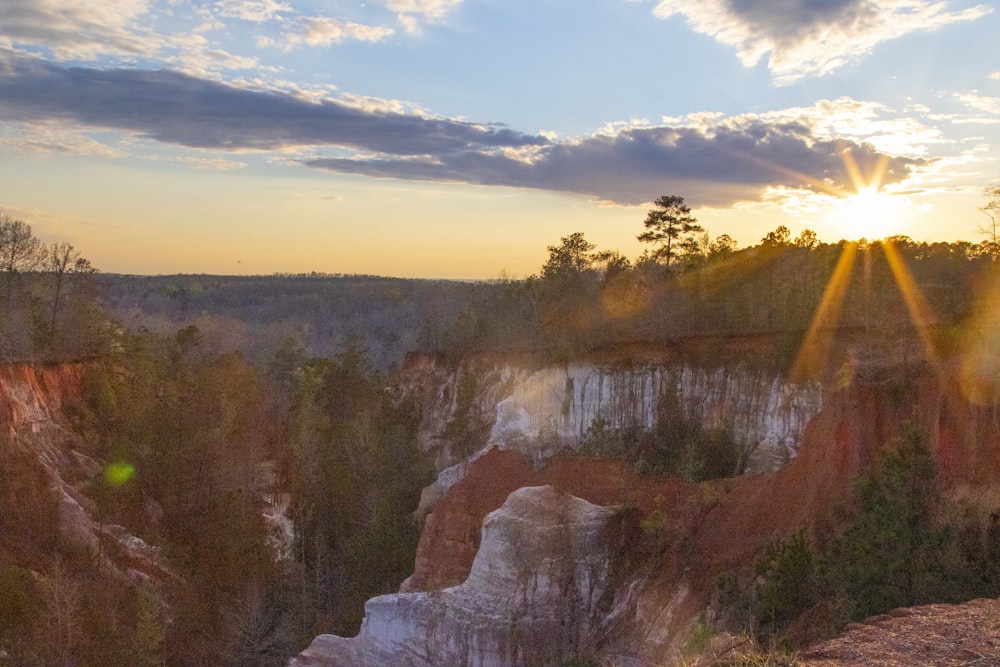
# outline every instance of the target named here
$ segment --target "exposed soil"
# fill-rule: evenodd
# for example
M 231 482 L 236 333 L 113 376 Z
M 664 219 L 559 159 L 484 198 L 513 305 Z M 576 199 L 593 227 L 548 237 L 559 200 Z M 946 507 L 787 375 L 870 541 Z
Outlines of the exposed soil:
M 1000 667 L 1000 600 L 982 599 L 958 605 L 937 604 L 896 610 L 847 627 L 842 636 L 811 647 L 800 654 L 801 664 L 805 667 L 913 667 L 918 665 L 940 667 L 976 666 L 981 667 Z

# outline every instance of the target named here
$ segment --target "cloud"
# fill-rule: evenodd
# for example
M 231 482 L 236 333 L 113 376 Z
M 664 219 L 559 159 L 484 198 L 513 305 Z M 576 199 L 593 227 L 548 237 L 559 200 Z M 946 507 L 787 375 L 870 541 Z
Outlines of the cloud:
M 925 159 L 888 157 L 867 144 L 833 140 L 816 140 L 802 124 L 755 121 L 733 124 L 724 123 L 711 127 L 632 127 L 613 136 L 597 135 L 585 139 L 533 148 L 532 160 L 504 151 L 465 150 L 428 156 L 388 156 L 314 159 L 307 162 L 311 167 L 368 176 L 456 182 L 573 192 L 620 204 L 643 204 L 666 192 L 683 192 L 697 205 L 727 206 L 742 200 L 758 200 L 766 189 L 780 187 L 823 191 L 853 188 L 843 155 L 849 151 L 864 173 L 870 173 L 881 160 L 888 160 L 885 183 L 898 182 L 926 163 Z
M 234 18 L 259 23 L 273 20 L 280 17 L 282 13 L 291 12 L 293 8 L 289 5 L 275 0 L 219 0 L 216 4 L 221 15 L 228 18 Z
M 179 157 L 176 161 L 188 164 L 197 169 L 221 171 L 227 171 L 246 167 L 246 163 L 218 158 Z
M 824 75 L 861 58 L 881 43 L 915 31 L 930 30 L 955 22 L 975 20 L 991 12 L 991 6 L 981 5 L 959 11 L 948 11 L 946 3 L 923 0 L 699 0 L 659 0 L 653 14 L 663 19 L 683 14 L 693 29 L 735 49 L 744 66 L 753 67 L 769 52 L 768 67 L 778 84 L 787 84 L 807 75 Z
M 86 131 L 79 128 L 67 128 L 64 123 L 52 121 L 36 121 L 16 127 L 0 128 L 0 150 L 23 154 L 45 154 L 56 153 L 98 156 L 113 158 L 121 158 L 125 155 L 122 151 L 90 136 Z
M 367 100 L 309 99 L 295 93 L 244 88 L 170 71 L 67 68 L 23 58 L 0 60 L 0 119 L 23 123 L 53 121 L 128 132 L 142 138 L 191 147 L 229 151 L 312 151 L 316 156 L 299 161 L 311 168 L 377 177 L 515 187 L 575 193 L 619 204 L 642 204 L 666 192 L 682 192 L 698 205 L 729 205 L 740 200 L 758 200 L 767 188 L 785 187 L 824 190 L 852 185 L 842 156 L 849 150 L 863 173 L 870 173 L 878 162 L 886 162 L 886 183 L 899 182 L 929 163 L 924 157 L 888 155 L 863 140 L 836 136 L 835 126 L 822 128 L 813 122 L 827 110 L 856 108 L 859 103 L 844 100 L 768 115 L 726 117 L 719 114 L 698 114 L 659 125 L 636 123 L 614 125 L 594 135 L 560 142 L 498 126 L 428 116 L 406 106 Z
M 7 38 L 14 44 L 50 52 L 55 60 L 92 59 L 101 54 L 131 57 L 153 55 L 158 49 L 162 40 L 153 34 L 137 30 L 133 23 L 147 12 L 147 2 L 143 0 L 104 0 L 97 2 L 86 0 L 3 0 L 3 18 L 0 22 L 0 38 Z
M 876 149 L 889 154 L 916 157 L 928 156 L 932 147 L 946 142 L 940 128 L 928 125 L 918 117 L 928 115 L 929 109 L 916 107 L 909 111 L 915 115 L 896 116 L 890 108 L 881 103 L 855 100 L 847 96 L 832 100 L 819 100 L 809 107 L 794 107 L 745 117 L 750 118 L 758 117 L 770 123 L 785 122 L 800 123 L 809 128 L 809 133 L 818 139 L 845 139 L 855 142 L 870 144 Z
M 372 110 L 333 100 L 313 102 L 293 94 L 270 91 L 251 90 L 165 70 L 66 68 L 19 57 L 0 61 L 0 119 L 18 122 L 32 122 L 42 119 L 70 121 L 82 125 L 128 131 L 155 140 L 192 147 L 228 150 L 268 150 L 299 146 L 336 146 L 401 155 L 416 155 L 547 143 L 543 137 L 522 134 L 505 128 L 404 113 Z
M 328 46 L 333 43 L 338 43 L 348 40 L 374 42 L 380 41 L 394 33 L 393 29 L 380 26 L 371 26 L 324 17 L 308 17 L 298 21 L 295 29 L 285 33 L 285 42 L 283 46 L 287 50 L 296 45 L 321 46 Z
M 414 32 L 419 29 L 420 21 L 432 22 L 441 20 L 445 15 L 460 5 L 463 0 L 386 0 L 385 5 L 389 10 L 395 12 L 399 20 L 408 32 Z
M 978 94 L 979 93 L 974 91 L 967 93 L 956 93 L 955 98 L 974 110 L 993 116 L 992 122 L 996 122 L 1000 121 L 1000 97 L 991 97 Z
M 131 63 L 140 59 L 156 59 L 199 75 L 227 70 L 254 69 L 260 67 L 257 58 L 232 54 L 211 44 L 202 33 L 219 28 L 218 24 L 201 23 L 191 30 L 172 34 L 160 34 L 143 24 L 155 19 L 147 0 L 102 0 L 96 3 L 85 0 L 0 0 L 3 4 L 3 18 L 0 22 L 0 48 L 6 42 L 8 47 L 19 52 L 45 56 L 57 62 L 73 60 L 93 62 L 108 58 Z

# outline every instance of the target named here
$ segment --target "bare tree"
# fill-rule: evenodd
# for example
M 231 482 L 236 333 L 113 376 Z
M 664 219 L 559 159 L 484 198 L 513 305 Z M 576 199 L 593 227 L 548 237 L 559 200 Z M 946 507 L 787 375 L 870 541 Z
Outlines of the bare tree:
M 64 295 L 66 284 L 71 278 L 91 275 L 97 271 L 71 244 L 64 242 L 59 242 L 43 248 L 41 268 L 52 275 L 52 301 L 49 325 L 49 336 L 54 338 L 57 330 L 57 320 L 61 300 Z
M 13 218 L 5 214 L 0 214 L 0 268 L 6 275 L 6 308 L 9 315 L 13 293 L 14 281 L 17 275 L 24 272 L 33 270 L 38 267 L 40 256 L 39 252 L 40 242 L 33 234 L 30 225 L 21 220 Z
M 987 254 L 996 262 L 1000 261 L 1000 185 L 995 185 L 986 188 L 984 193 L 987 199 L 987 204 L 978 209 L 988 217 L 989 222 L 979 224 L 979 232 L 987 238 L 982 244 Z

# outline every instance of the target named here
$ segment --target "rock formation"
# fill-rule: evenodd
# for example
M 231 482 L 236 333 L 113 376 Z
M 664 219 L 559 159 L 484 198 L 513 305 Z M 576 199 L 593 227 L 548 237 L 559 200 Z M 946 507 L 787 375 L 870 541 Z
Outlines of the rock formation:
M 458 586 L 431 592 L 402 593 L 370 599 L 359 636 L 350 640 L 324 634 L 290 664 L 296 667 L 319 665 L 428 665 L 509 666 L 531 664 L 564 664 L 584 651 L 596 628 L 603 624 L 613 551 L 607 539 L 614 512 L 563 493 L 550 486 L 520 488 L 498 509 L 488 515 L 483 525 L 483 539 L 467 579 Z

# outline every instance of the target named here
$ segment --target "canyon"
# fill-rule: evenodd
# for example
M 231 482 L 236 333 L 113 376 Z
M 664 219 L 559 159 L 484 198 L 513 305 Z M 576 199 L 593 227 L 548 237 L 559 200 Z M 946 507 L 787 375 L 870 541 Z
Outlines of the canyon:
M 1000 404 L 964 383 L 958 369 L 930 363 L 907 366 L 855 368 L 825 392 L 817 386 L 793 387 L 768 374 L 729 369 L 571 366 L 543 369 L 491 368 L 476 385 L 489 400 L 475 406 L 480 415 L 496 409 L 485 447 L 466 460 L 445 468 L 425 501 L 427 515 L 413 573 L 398 593 L 370 601 L 360 636 L 350 639 L 320 636 L 292 665 L 364 664 L 364 656 L 379 656 L 383 664 L 560 664 L 532 662 L 524 656 L 555 655 L 594 664 L 634 665 L 675 664 L 693 630 L 713 617 L 718 576 L 746 569 L 772 540 L 798 532 L 814 536 L 827 529 L 849 498 L 852 481 L 870 465 L 881 448 L 895 441 L 914 422 L 926 432 L 948 496 L 977 511 L 1000 510 Z M 599 414 L 621 426 L 635 419 L 648 426 L 656 396 L 666 388 L 677 395 L 685 410 L 701 419 L 724 419 L 752 452 L 765 452 L 747 475 L 698 483 L 639 475 L 622 460 L 579 455 L 575 451 L 587 427 Z M 552 534 L 547 558 L 510 549 L 496 523 L 523 514 L 525 490 L 550 498 L 565 494 L 603 508 L 605 540 L 590 545 L 591 569 L 609 578 L 599 583 L 564 570 L 555 578 L 569 583 L 570 599 L 578 600 L 581 580 L 587 582 L 585 599 L 599 601 L 561 609 L 551 601 L 551 588 L 537 583 L 551 580 L 550 563 L 566 561 L 571 572 L 576 561 L 567 545 L 593 539 L 594 527 L 577 528 L 571 520 L 535 528 Z M 426 364 L 421 370 L 434 424 L 444 424 L 455 407 L 457 378 Z M 554 611 L 576 631 L 526 639 L 515 621 Z M 521 586 L 497 590 L 483 573 L 519 570 Z M 439 641 L 438 627 L 447 627 L 447 641 Z M 462 615 L 475 599 L 475 614 Z M 438 372 L 437 384 L 425 380 Z
M 547 366 L 479 360 L 457 368 L 415 358 L 392 391 L 418 400 L 424 447 L 436 457 L 439 473 L 418 513 L 423 529 L 411 576 L 394 593 L 369 600 L 358 637 L 319 636 L 291 665 L 561 664 L 575 660 L 585 664 L 643 665 L 676 663 L 693 632 L 717 613 L 716 583 L 720 574 L 747 569 L 772 540 L 798 532 L 820 535 L 842 508 L 855 478 L 913 422 L 926 431 L 948 497 L 980 512 L 1000 511 L 1000 403 L 990 386 L 969 384 L 960 367 L 932 363 L 862 368 L 835 385 L 790 384 L 778 374 L 745 366 L 697 367 L 655 362 Z M 119 526 L 105 525 L 94 517 L 85 482 L 105 473 L 106 463 L 82 455 L 72 424 L 75 402 L 84 390 L 86 363 L 49 365 L 11 364 L 0 367 L 0 428 L 4 433 L 2 454 L 32 484 L 57 491 L 60 541 L 69 548 L 101 559 L 108 575 L 136 582 L 175 577 L 154 548 Z M 697 483 L 678 478 L 639 474 L 626 458 L 593 456 L 581 446 L 596 419 L 621 427 L 655 423 L 657 398 L 665 392 L 675 397 L 686 414 L 709 426 L 725 425 L 750 455 L 742 475 Z M 461 452 L 447 426 L 460 417 L 471 422 L 465 433 L 478 434 L 471 452 Z

